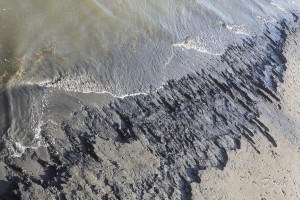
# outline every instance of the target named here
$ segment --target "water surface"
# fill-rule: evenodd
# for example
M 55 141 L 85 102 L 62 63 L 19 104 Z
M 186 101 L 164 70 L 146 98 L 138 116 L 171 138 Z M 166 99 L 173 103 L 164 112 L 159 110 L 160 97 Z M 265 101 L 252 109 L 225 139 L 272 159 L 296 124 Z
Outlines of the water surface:
M 41 0 L 1 0 L 0 5 L 0 58 L 1 62 L 0 73 L 0 80 L 2 85 L 13 84 L 39 84 L 47 82 L 57 82 L 49 85 L 70 90 L 76 90 L 84 92 L 96 92 L 107 91 L 119 95 L 146 90 L 150 84 L 158 86 L 171 77 L 188 72 L 191 69 L 178 68 L 172 68 L 171 73 L 169 67 L 175 55 L 178 61 L 187 59 L 183 51 L 196 51 L 200 54 L 208 54 L 214 56 L 221 54 L 228 45 L 240 38 L 254 35 L 260 32 L 265 21 L 270 21 L 279 14 L 284 12 L 291 3 L 287 1 L 248 1 L 232 0 L 228 1 L 172 0 L 165 1 L 151 0 L 144 1 L 138 0 L 66 0 L 62 1 L 56 0 L 47 1 Z

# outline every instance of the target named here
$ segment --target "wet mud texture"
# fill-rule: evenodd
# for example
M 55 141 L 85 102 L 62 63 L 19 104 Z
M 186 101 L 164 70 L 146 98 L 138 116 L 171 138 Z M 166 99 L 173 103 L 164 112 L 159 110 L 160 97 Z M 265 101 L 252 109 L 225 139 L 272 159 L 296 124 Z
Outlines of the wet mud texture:
M 201 183 L 201 171 L 213 167 L 223 170 L 226 166 L 229 151 L 241 149 L 241 140 L 247 141 L 258 155 L 261 151 L 257 147 L 255 138 L 261 136 L 275 148 L 277 144 L 266 126 L 259 120 L 260 112 L 257 105 L 262 101 L 269 102 L 270 106 L 276 106 L 280 109 L 280 99 L 276 93 L 277 84 L 282 81 L 286 61 L 282 53 L 282 47 L 285 41 L 287 34 L 291 34 L 298 23 L 297 17 L 294 13 L 294 21 L 290 22 L 283 20 L 275 24 L 268 24 L 264 35 L 244 40 L 241 44 L 230 46 L 214 66 L 186 76 L 178 80 L 170 80 L 158 91 L 153 90 L 151 94 L 117 99 L 100 109 L 86 105 L 73 113 L 69 120 L 61 122 L 61 131 L 54 133 L 43 129 L 42 134 L 48 144 L 47 148 L 27 149 L 23 156 L 19 158 L 11 157 L 5 154 L 5 142 L 2 146 L 2 161 L 0 165 L 0 173 L 1 177 L 0 188 L 1 199 L 119 199 L 198 199 L 193 196 L 191 183 Z

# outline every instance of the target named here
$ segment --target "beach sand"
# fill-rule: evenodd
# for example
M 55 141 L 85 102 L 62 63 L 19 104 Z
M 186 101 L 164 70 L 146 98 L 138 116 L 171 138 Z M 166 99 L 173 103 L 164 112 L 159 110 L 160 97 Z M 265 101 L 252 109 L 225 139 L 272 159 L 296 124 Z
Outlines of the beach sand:
M 278 146 L 274 148 L 262 137 L 256 137 L 255 141 L 260 152 L 259 154 L 246 142 L 242 140 L 241 145 L 241 149 L 229 153 L 229 160 L 224 170 L 211 169 L 204 171 L 201 177 L 201 186 L 194 184 L 196 193 L 194 195 L 195 199 L 229 199 L 234 200 L 249 199 L 296 199 L 300 199 L 300 144 L 299 140 L 300 134 L 300 50 L 299 46 L 300 42 L 300 32 L 296 32 L 288 36 L 283 51 L 287 61 L 284 75 L 283 82 L 278 85 L 278 92 L 281 97 L 280 107 L 270 106 L 260 101 L 261 112 L 265 112 L 260 119 L 270 130 L 270 133 L 276 141 Z

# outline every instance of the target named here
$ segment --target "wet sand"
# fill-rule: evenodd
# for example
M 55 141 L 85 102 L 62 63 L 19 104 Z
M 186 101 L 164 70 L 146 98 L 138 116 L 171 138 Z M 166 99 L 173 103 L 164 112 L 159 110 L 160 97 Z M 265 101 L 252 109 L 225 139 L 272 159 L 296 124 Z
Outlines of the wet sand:
M 287 199 L 296 200 L 300 198 L 300 135 L 300 35 L 300 31 L 290 34 L 286 41 L 284 49 L 284 55 L 287 60 L 286 66 L 286 70 L 283 77 L 284 82 L 278 85 L 278 93 L 281 95 L 280 108 L 273 105 L 262 104 L 261 109 L 264 113 L 261 120 L 270 130 L 270 132 L 276 141 L 278 146 L 274 148 L 263 138 L 257 136 L 255 139 L 261 154 L 257 154 L 250 145 L 242 141 L 240 150 L 230 152 L 228 163 L 223 171 L 215 169 L 206 170 L 201 176 L 201 186 L 194 185 L 195 199 L 225 199 L 239 200 L 242 199 L 275 199 L 273 200 Z

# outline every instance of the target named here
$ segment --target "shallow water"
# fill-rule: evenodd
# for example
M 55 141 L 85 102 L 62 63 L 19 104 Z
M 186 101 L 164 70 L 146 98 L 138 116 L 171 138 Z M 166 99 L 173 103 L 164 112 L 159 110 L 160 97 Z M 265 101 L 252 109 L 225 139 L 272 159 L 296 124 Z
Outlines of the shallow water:
M 188 72 L 190 70 L 178 69 L 172 69 L 172 73 L 168 73 L 168 67 L 171 63 L 174 56 L 181 60 L 183 50 L 190 50 L 214 56 L 221 54 L 228 45 L 242 37 L 252 36 L 261 31 L 261 26 L 266 20 L 270 21 L 292 4 L 287 1 L 248 1 L 232 0 L 228 1 L 170 0 L 162 2 L 157 0 L 142 1 L 138 0 L 67 0 L 63 1 L 55 0 L 50 1 L 34 0 L 1 0 L 0 5 L 0 32 L 0 47 L 1 73 L 0 80 L 2 85 L 29 84 L 41 84 L 47 82 L 56 82 L 47 86 L 59 87 L 68 90 L 76 90 L 84 92 L 96 92 L 107 91 L 119 95 L 146 90 L 150 84 L 158 86 L 171 77 Z
M 290 15 L 289 10 L 299 9 L 300 1 L 262 0 L 253 1 L 239 0 L 189 0 L 170 0 L 166 1 L 150 0 L 145 1 L 139 0 L 53 0 L 49 1 L 41 0 L 0 0 L 0 88 L 4 91 L 0 97 L 0 132 L 6 136 L 6 140 L 14 148 L 22 151 L 26 148 L 39 146 L 41 127 L 56 118 L 58 110 L 74 109 L 66 103 L 64 109 L 57 104 L 69 102 L 65 96 L 57 102 L 48 102 L 63 95 L 53 95 L 51 89 L 58 89 L 62 92 L 99 93 L 106 92 L 118 97 L 134 94 L 143 94 L 148 91 L 150 85 L 158 88 L 171 78 L 179 78 L 186 74 L 206 67 L 209 62 L 213 65 L 213 60 L 219 58 L 229 45 L 241 42 L 243 39 L 261 34 L 265 24 L 274 22 L 284 15 Z M 70 97 L 69 101 L 79 105 L 76 98 Z

